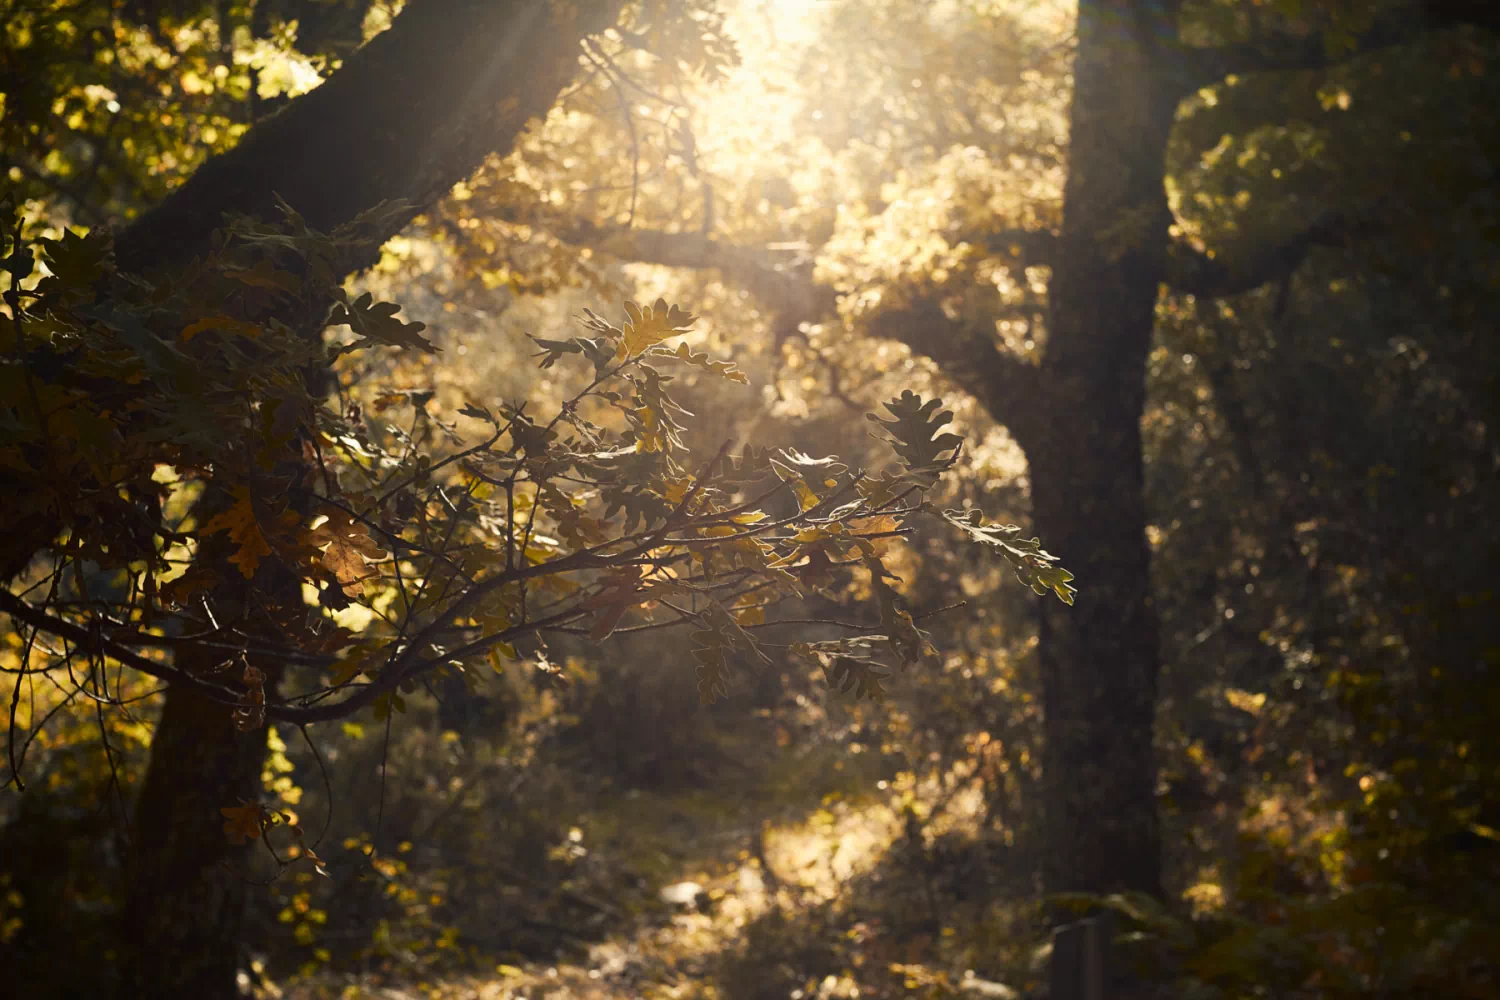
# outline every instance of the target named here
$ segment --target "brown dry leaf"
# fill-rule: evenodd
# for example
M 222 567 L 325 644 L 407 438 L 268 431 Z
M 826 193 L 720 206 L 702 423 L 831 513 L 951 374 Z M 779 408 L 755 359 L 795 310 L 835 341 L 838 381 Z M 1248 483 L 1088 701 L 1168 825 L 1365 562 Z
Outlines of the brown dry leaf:
M 225 530 L 239 547 L 229 561 L 236 565 L 246 579 L 253 577 L 260 560 L 272 551 L 256 518 L 250 493 L 248 487 L 238 487 L 232 491 L 235 501 L 231 507 L 211 519 L 200 532 L 205 535 Z
M 221 808 L 221 813 L 225 818 L 223 829 L 230 842 L 238 845 L 260 837 L 263 825 L 268 817 L 258 803 L 245 803 L 239 806 Z
M 309 532 L 309 540 L 314 547 L 323 547 L 321 559 L 324 566 L 336 577 L 348 597 L 359 597 L 360 583 L 368 576 L 366 559 L 382 559 L 386 554 L 369 534 L 368 526 L 356 520 L 345 511 L 337 510 L 325 522 Z

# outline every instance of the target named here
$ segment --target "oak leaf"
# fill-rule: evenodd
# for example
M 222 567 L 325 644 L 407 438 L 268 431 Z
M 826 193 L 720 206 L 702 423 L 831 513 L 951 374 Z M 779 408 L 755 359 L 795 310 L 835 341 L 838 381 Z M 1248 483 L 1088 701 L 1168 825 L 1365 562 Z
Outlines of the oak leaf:
M 669 307 L 664 299 L 658 299 L 654 305 L 648 305 L 644 309 L 634 302 L 627 301 L 624 307 L 629 319 L 623 330 L 621 350 L 624 354 L 634 356 L 673 336 L 685 333 L 697 319 L 674 305 Z
M 326 521 L 307 533 L 312 545 L 322 549 L 321 562 L 336 578 L 347 596 L 358 597 L 360 593 L 360 584 L 368 575 L 366 559 L 378 560 L 387 554 L 370 536 L 368 526 L 342 510 L 335 510 Z
M 238 845 L 260 838 L 263 826 L 269 817 L 263 808 L 257 803 L 244 803 L 238 806 L 220 808 L 220 813 L 226 818 L 222 828 L 230 842 Z
M 237 487 L 231 492 L 236 501 L 226 510 L 217 515 L 204 525 L 201 533 L 205 535 L 226 531 L 239 548 L 228 560 L 237 566 L 246 579 L 253 577 L 260 560 L 273 552 L 256 518 L 250 493 L 248 487 Z

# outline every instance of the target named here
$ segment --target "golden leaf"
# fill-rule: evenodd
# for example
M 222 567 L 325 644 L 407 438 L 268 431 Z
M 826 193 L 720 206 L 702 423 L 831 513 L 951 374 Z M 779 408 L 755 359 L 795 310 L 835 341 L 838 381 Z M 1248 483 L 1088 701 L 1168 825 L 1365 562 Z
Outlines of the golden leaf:
M 701 368 L 734 382 L 748 385 L 750 381 L 749 376 L 737 368 L 733 362 L 715 361 L 706 353 L 695 353 L 685 344 L 679 344 L 675 351 L 659 347 L 650 352 L 653 357 L 672 358 L 680 362 Z
M 246 579 L 252 578 L 261 558 L 270 554 L 272 550 L 264 535 L 255 515 L 252 501 L 248 487 L 238 487 L 232 491 L 235 501 L 231 507 L 212 518 L 200 532 L 205 535 L 226 531 L 239 548 L 228 560 L 237 566 Z
M 230 842 L 236 844 L 242 844 L 260 837 L 263 824 L 268 818 L 260 805 L 255 803 L 246 803 L 239 806 L 221 808 L 221 814 L 226 818 L 222 828 Z
M 371 537 L 367 526 L 343 510 L 335 510 L 328 520 L 308 532 L 308 538 L 315 547 L 323 547 L 321 562 L 336 577 L 348 597 L 357 597 L 360 593 L 360 583 L 368 576 L 366 559 L 382 559 L 386 553 Z
M 630 321 L 623 328 L 622 350 L 629 355 L 636 355 L 672 336 L 684 333 L 697 319 L 676 306 L 668 306 L 664 299 L 658 299 L 656 303 L 643 309 L 634 302 L 627 301 L 624 307 Z
M 262 332 L 261 327 L 255 324 L 221 315 L 214 315 L 199 319 L 185 327 L 179 334 L 179 340 L 185 344 L 191 341 L 197 334 L 211 330 L 219 330 L 238 334 L 251 339 L 258 338 Z

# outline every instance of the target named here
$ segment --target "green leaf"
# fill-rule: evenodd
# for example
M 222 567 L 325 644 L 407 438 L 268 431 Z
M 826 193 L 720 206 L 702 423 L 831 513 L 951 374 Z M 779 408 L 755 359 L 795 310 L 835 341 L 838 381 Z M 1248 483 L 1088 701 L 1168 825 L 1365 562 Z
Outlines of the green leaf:
M 712 705 L 728 694 L 728 669 L 724 646 L 715 641 L 718 637 L 716 632 L 705 630 L 692 633 L 692 638 L 703 645 L 693 649 L 691 654 L 696 663 L 695 672 L 700 703 L 704 705 Z
M 1059 565 L 1056 557 L 1043 550 L 1039 538 L 1023 539 L 1020 526 L 987 523 L 982 512 L 973 508 L 964 510 L 943 510 L 943 518 L 967 534 L 974 540 L 994 546 L 1013 568 L 1020 580 L 1040 596 L 1052 592 L 1066 604 L 1073 605 L 1076 589 L 1069 584 L 1074 575 Z
M 665 520 L 672 510 L 672 505 L 656 494 L 640 490 L 609 491 L 606 496 L 605 521 L 623 510 L 625 516 L 621 528 L 622 532 L 629 533 Z
M 512 419 L 509 428 L 509 434 L 516 450 L 524 453 L 527 459 L 538 459 L 546 456 L 557 437 L 556 432 L 543 425 L 538 424 L 522 413 L 516 413 Z
M 458 411 L 460 415 L 484 421 L 493 425 L 498 425 L 498 421 L 489 409 L 473 402 L 469 401 Z
M 863 542 L 864 562 L 871 575 L 871 586 L 879 608 L 882 623 L 888 633 L 888 643 L 899 658 L 903 666 L 913 665 L 935 655 L 935 651 L 904 606 L 904 598 L 886 581 L 899 579 L 886 569 L 868 542 Z
M 840 694 L 853 693 L 856 700 L 883 701 L 888 694 L 882 683 L 891 673 L 874 657 L 878 649 L 889 645 L 889 636 L 872 634 L 847 638 L 814 642 L 795 642 L 789 648 L 793 654 L 812 660 L 823 670 L 826 683 L 833 692 Z
M 832 690 L 844 694 L 852 692 L 857 700 L 884 701 L 888 695 L 881 682 L 890 676 L 889 671 L 883 671 L 871 660 L 844 655 L 829 658 L 821 664 L 828 684 Z
M 764 665 L 771 662 L 750 634 L 734 618 L 731 612 L 715 600 L 701 615 L 705 628 L 692 632 L 691 637 L 697 645 L 691 653 L 697 665 L 695 669 L 700 702 L 705 705 L 710 705 L 728 694 L 728 654 L 732 651 L 748 654 Z
M 35 255 L 29 247 L 19 246 L 7 257 L 0 264 L 0 268 L 10 273 L 17 282 L 29 276 L 35 268 Z
M 406 712 L 406 704 L 403 698 L 398 694 L 391 692 L 380 696 L 372 703 L 373 715 L 377 721 L 384 721 L 389 717 L 392 711 L 403 714 Z
M 636 391 L 633 408 L 624 411 L 643 450 L 653 452 L 687 450 L 681 435 L 685 428 L 675 418 L 680 415 L 694 416 L 670 397 L 665 387 L 672 377 L 662 375 L 652 367 L 641 364 L 639 377 L 630 377 Z
M 821 480 L 844 474 L 849 468 L 835 456 L 816 458 L 794 449 L 778 449 L 776 458 L 771 460 L 773 465 L 780 465 L 793 469 L 797 475 Z
M 225 274 L 242 284 L 272 291 L 294 294 L 301 290 L 303 284 L 296 274 L 276 268 L 270 259 L 263 258 L 250 267 L 228 270 Z
M 109 244 L 106 239 L 94 236 L 84 237 L 70 230 L 65 230 L 60 240 L 39 240 L 44 249 L 47 266 L 55 278 L 65 286 L 80 289 L 90 286 L 108 270 L 112 270 L 112 265 L 109 261 Z
M 769 448 L 759 448 L 747 444 L 739 456 L 725 455 L 714 464 L 710 472 L 710 477 L 725 484 L 755 482 L 763 480 L 771 468 L 771 452 Z
M 542 350 L 535 356 L 542 358 L 538 367 L 545 369 L 551 367 L 568 354 L 580 354 L 593 363 L 596 375 L 602 375 L 612 360 L 616 349 L 613 343 L 605 338 L 587 338 L 577 337 L 564 340 L 550 340 L 528 335 Z

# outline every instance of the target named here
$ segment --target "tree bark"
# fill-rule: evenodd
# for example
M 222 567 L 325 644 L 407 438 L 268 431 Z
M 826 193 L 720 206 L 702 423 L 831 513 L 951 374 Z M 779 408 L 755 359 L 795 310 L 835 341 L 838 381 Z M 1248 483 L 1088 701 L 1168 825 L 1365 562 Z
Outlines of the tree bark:
M 385 215 L 378 231 L 367 233 L 365 257 L 344 262 L 351 271 L 373 263 L 381 244 L 495 152 L 506 152 L 529 121 L 546 113 L 575 72 L 581 37 L 614 23 L 622 0 L 562 4 L 539 0 L 428 0 L 413 4 L 330 80 L 257 127 L 234 150 L 207 163 L 170 198 L 119 235 L 116 258 L 123 270 L 142 272 L 179 266 L 204 250 L 227 213 L 273 218 L 279 196 L 317 229 L 332 230 L 389 201 L 405 202 L 403 210 Z M 213 1000 L 237 995 L 238 939 L 248 884 L 241 868 L 246 849 L 228 843 L 219 809 L 258 798 L 266 748 L 265 731 L 236 732 L 228 706 L 180 685 L 168 689 L 136 815 L 120 944 L 121 996 Z M 214 666 L 182 653 L 190 670 Z
M 238 732 L 232 724 L 231 708 L 199 693 L 174 687 L 170 689 L 152 742 L 151 761 L 137 803 L 119 945 L 120 996 L 215 1000 L 238 996 L 239 941 L 247 887 L 244 865 L 253 842 L 240 847 L 229 843 L 219 809 L 261 799 L 261 775 L 266 753 L 266 731 Z
M 1039 650 L 1044 684 L 1046 797 L 1044 883 L 1051 893 L 1161 892 L 1161 870 L 1153 734 L 1159 660 L 1157 626 L 1151 605 L 1141 433 L 1146 373 L 1158 290 L 1166 273 L 1169 217 L 1164 188 L 1166 143 L 1176 103 L 1162 78 L 1154 38 L 1171 38 L 1170 12 L 1163 3 L 1080 2 L 1063 229 L 1049 293 L 1051 319 L 1043 371 L 1048 386 L 1051 423 L 1027 444 L 1035 526 L 1046 546 L 1078 577 L 1079 591 L 1074 608 L 1047 600 L 1042 611 Z
M 576 71 L 580 39 L 615 22 L 624 0 L 588 0 L 563 4 L 550 0 L 425 0 L 409 5 L 389 28 L 357 52 L 329 80 L 252 129 L 234 149 L 208 161 L 170 197 L 119 233 L 114 244 L 120 270 L 137 273 L 169 270 L 203 254 L 228 214 L 275 219 L 279 197 L 302 215 L 312 227 L 330 232 L 385 204 L 401 202 L 405 207 L 385 214 L 364 235 L 363 250 L 343 263 L 350 274 L 376 263 L 382 244 L 479 166 L 490 153 L 507 151 L 527 122 L 545 115 Z M 17 524 L 0 541 L 0 580 L 10 581 L 66 527 L 55 519 L 35 517 Z
M 228 212 L 274 219 L 279 196 L 316 228 L 329 231 L 386 202 L 403 201 L 411 207 L 387 220 L 383 232 L 372 234 L 377 247 L 479 166 L 491 152 L 506 150 L 529 120 L 545 115 L 576 70 L 580 39 L 615 22 L 623 0 L 559 3 L 548 0 L 424 0 L 409 5 L 387 31 L 375 37 L 323 84 L 251 130 L 236 148 L 207 162 L 167 200 L 127 228 L 117 239 L 117 260 L 121 269 L 138 272 L 181 264 L 203 251 Z

